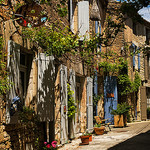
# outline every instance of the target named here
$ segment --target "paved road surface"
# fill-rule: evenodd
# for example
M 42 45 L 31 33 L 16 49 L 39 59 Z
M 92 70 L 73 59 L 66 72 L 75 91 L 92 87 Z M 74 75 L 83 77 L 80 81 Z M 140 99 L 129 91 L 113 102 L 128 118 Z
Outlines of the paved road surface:
M 111 131 L 106 134 L 97 136 L 93 136 L 93 140 L 89 145 L 79 146 L 79 143 L 82 141 L 79 139 L 73 140 L 72 143 L 67 144 L 60 148 L 58 149 L 61 150 L 150 150 L 150 121 L 146 121 L 144 122 L 140 122 L 130 123 L 129 122 L 128 127 L 122 128 L 113 128 L 112 126 L 112 131 Z

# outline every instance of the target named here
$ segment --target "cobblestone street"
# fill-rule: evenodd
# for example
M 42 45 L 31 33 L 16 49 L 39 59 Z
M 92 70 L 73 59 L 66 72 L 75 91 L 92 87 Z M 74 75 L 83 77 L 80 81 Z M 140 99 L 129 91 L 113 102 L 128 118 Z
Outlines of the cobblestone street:
M 124 128 L 113 128 L 113 126 L 110 128 L 113 129 L 106 134 L 97 136 L 95 135 L 93 135 L 93 139 L 90 143 L 89 145 L 79 146 L 79 143 L 82 141 L 79 139 L 73 140 L 72 143 L 67 144 L 60 148 L 58 149 L 61 150 L 93 150 L 91 149 L 98 150 L 135 150 L 150 150 L 150 142 L 149 144 L 150 136 L 150 121 L 144 121 L 146 122 L 142 122 L 128 123 L 128 126 Z

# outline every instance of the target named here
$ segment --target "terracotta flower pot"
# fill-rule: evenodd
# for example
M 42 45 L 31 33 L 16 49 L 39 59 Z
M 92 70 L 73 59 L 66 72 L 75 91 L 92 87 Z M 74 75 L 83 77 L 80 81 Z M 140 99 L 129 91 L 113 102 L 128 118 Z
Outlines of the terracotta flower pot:
M 123 115 L 114 115 L 114 126 L 117 127 L 124 127 L 124 122 Z
M 85 135 L 87 136 L 80 136 L 82 143 L 80 144 L 84 145 L 88 145 L 89 143 L 89 135 Z
M 95 130 L 96 135 L 103 135 L 104 133 L 105 127 L 103 126 L 99 127 L 94 127 L 94 132 Z
M 91 143 L 92 139 L 92 135 L 89 135 L 89 140 Z

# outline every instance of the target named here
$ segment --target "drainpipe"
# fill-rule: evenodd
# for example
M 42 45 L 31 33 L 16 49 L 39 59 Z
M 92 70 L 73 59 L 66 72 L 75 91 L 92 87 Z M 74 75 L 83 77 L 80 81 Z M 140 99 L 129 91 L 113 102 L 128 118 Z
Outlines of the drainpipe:
M 97 77 L 97 70 L 95 68 L 94 72 L 95 70 L 94 83 L 94 95 L 97 96 L 98 94 L 98 90 Z M 95 32 L 97 35 L 98 31 L 98 21 L 95 21 Z M 97 104 L 96 106 L 96 117 L 97 115 Z

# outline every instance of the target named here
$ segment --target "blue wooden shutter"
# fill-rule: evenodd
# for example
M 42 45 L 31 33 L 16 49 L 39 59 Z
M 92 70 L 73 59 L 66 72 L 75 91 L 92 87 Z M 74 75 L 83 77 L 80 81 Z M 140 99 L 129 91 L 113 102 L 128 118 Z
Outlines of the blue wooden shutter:
M 80 40 L 82 40 L 85 38 L 83 37 L 89 38 L 89 1 L 82 1 L 78 2 L 78 28 L 79 32 Z
M 133 55 L 133 67 L 135 67 L 135 48 L 136 48 L 134 44 Z
M 138 54 L 138 70 L 140 70 L 140 51 Z M 138 50 L 140 49 L 139 47 Z
M 114 118 L 112 114 L 111 116 L 111 111 L 112 109 L 110 108 L 116 109 L 117 107 L 118 96 L 117 89 L 117 77 L 115 76 L 106 76 L 104 80 L 104 111 L 105 119 L 109 119 L 108 122 L 111 122 L 112 125 L 114 122 Z

